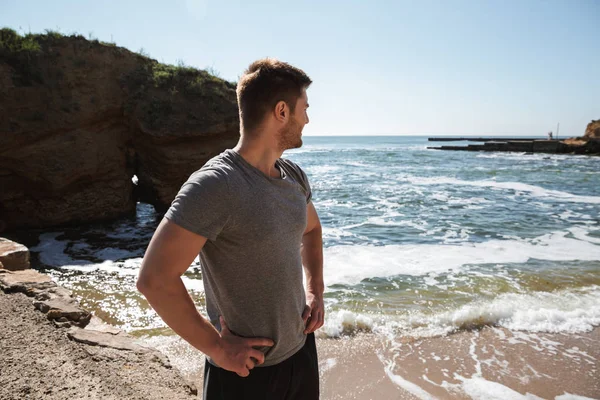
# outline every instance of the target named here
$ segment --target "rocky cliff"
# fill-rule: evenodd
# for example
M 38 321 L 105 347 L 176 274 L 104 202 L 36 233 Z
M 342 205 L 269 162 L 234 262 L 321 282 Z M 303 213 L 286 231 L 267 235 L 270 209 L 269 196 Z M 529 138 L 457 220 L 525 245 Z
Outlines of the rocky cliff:
M 210 158 L 236 143 L 239 136 L 238 116 L 234 84 L 190 67 L 166 65 L 112 44 L 87 40 L 81 35 L 65 36 L 52 32 L 22 36 L 9 29 L 1 29 L 0 38 L 0 229 L 36 228 L 113 218 L 134 211 L 136 200 L 150 202 L 160 209 L 166 209 L 184 180 Z M 137 178 L 137 186 L 132 181 L 134 174 Z
M 600 119 L 598 120 L 593 120 L 587 125 L 585 133 L 584 138 L 591 139 L 599 139 L 600 141 Z

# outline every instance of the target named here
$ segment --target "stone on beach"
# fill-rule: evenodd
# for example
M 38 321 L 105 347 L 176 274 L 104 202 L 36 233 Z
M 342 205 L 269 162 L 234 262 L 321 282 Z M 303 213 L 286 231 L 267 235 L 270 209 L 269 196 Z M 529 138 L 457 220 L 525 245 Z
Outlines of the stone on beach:
M 121 333 L 122 332 L 116 334 L 72 327 L 68 330 L 67 335 L 70 339 L 80 343 L 84 343 L 89 345 L 112 348 L 120 350 L 143 352 L 149 351 L 148 348 L 139 344 L 133 339 Z
M 88 324 L 91 318 L 91 313 L 80 307 L 77 301 L 71 296 L 71 292 L 57 285 L 49 276 L 40 273 L 34 270 L 14 271 L 0 270 L 0 288 L 7 293 L 21 292 L 29 296 L 34 298 L 33 306 L 40 311 L 46 314 L 48 319 L 57 321 L 57 323 L 69 326 L 73 324 L 82 327 Z
M 4 238 L 0 238 L 0 268 L 12 271 L 30 269 L 30 264 L 29 260 L 30 256 L 28 248 L 23 245 Z

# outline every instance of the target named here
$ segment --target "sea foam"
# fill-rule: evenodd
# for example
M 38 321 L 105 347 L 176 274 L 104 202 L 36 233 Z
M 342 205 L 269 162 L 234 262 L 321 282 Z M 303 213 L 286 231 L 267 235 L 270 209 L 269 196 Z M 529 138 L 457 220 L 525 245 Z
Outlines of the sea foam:
M 401 315 L 366 314 L 343 310 L 335 310 L 327 315 L 325 324 L 320 333 L 322 336 L 337 337 L 363 331 L 377 333 L 392 337 L 399 336 L 428 337 L 445 335 L 459 330 L 477 328 L 484 326 L 499 326 L 519 331 L 559 333 L 580 333 L 589 331 L 600 324 L 600 286 L 591 286 L 586 288 L 561 290 L 552 292 L 514 293 L 505 293 L 491 299 L 475 301 L 449 310 L 442 310 L 431 313 L 419 312 L 406 313 Z
M 419 276 L 459 269 L 464 266 L 474 264 L 491 264 L 524 263 L 531 259 L 554 261 L 569 261 L 573 260 L 594 261 L 600 259 L 600 246 L 596 244 L 599 239 L 588 236 L 584 228 L 577 227 L 567 231 L 554 232 L 531 239 L 514 238 L 507 240 L 496 239 L 478 243 L 440 244 L 415 244 L 376 246 L 351 245 L 333 246 L 325 249 L 325 265 L 324 270 L 325 280 L 328 285 L 337 284 L 355 285 L 364 279 L 376 277 L 382 278 L 403 275 Z
M 562 191 L 546 189 L 542 187 L 519 182 L 500 182 L 493 180 L 478 180 L 472 181 L 462 180 L 450 177 L 423 177 L 409 176 L 400 179 L 406 181 L 414 185 L 446 185 L 467 186 L 488 188 L 492 188 L 502 190 L 510 190 L 518 192 L 525 192 L 535 197 L 539 197 L 559 201 L 595 204 L 600 204 L 600 196 L 586 196 L 573 194 Z

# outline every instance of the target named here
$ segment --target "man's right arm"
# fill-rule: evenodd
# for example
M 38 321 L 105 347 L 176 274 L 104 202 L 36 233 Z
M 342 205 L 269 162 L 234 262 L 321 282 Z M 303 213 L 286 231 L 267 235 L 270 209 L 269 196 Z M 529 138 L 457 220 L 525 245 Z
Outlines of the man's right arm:
M 198 312 L 182 281 L 181 276 L 187 270 L 206 242 L 207 238 L 187 230 L 163 217 L 150 243 L 143 259 L 137 283 L 138 290 L 143 294 L 154 309 L 170 328 L 190 344 L 210 357 L 222 368 L 235 372 L 242 376 L 247 376 L 253 367 L 264 362 L 264 354 L 251 346 L 273 346 L 272 340 L 258 338 L 246 339 L 232 335 L 227 328 L 221 334 Z

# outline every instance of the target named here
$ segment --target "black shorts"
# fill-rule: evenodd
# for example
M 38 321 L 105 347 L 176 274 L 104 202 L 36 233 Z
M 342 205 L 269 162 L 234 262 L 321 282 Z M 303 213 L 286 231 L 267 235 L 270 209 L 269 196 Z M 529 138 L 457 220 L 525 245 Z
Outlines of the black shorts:
M 265 367 L 257 367 L 250 371 L 250 375 L 244 378 L 234 373 L 215 366 L 205 361 L 203 400 L 290 400 L 319 400 L 319 377 L 317 353 L 314 334 L 310 333 L 307 337 L 305 345 L 291 357 L 276 365 Z

